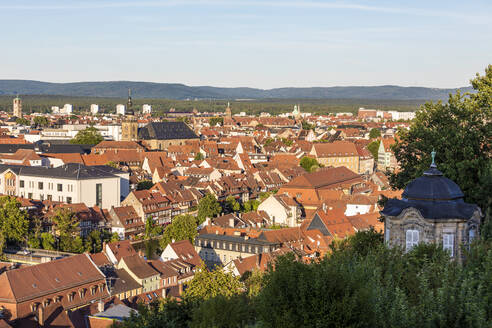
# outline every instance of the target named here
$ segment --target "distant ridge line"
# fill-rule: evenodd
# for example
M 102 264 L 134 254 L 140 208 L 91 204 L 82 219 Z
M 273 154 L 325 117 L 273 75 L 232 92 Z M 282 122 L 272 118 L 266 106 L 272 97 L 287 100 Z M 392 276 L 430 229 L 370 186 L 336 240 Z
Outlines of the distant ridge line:
M 153 98 L 182 100 L 187 99 L 241 99 L 245 100 L 278 99 L 373 99 L 396 100 L 430 100 L 447 99 L 449 94 L 459 90 L 463 92 L 472 91 L 471 87 L 443 89 L 439 88 L 415 87 L 405 87 L 393 85 L 371 86 L 346 86 L 324 87 L 289 87 L 269 89 L 263 89 L 243 87 L 228 88 L 207 86 L 189 86 L 177 83 L 168 83 L 121 81 L 84 82 L 57 83 L 29 80 L 12 80 L 2 79 L 0 83 L 0 95 L 50 95 L 84 97 L 97 97 L 126 98 L 129 88 L 132 89 L 132 98 Z

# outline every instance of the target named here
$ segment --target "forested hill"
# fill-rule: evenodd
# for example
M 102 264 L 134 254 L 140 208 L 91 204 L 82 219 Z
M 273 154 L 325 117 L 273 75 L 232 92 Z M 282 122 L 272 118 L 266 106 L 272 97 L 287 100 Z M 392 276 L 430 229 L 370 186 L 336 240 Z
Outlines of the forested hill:
M 365 86 L 292 88 L 279 88 L 266 90 L 251 88 L 224 88 L 205 86 L 192 87 L 180 84 L 122 81 L 59 83 L 55 83 L 27 80 L 0 80 L 0 95 L 55 95 L 93 97 L 126 97 L 129 87 L 132 91 L 132 97 L 137 98 L 198 99 L 324 99 L 370 99 L 393 100 L 426 100 L 447 99 L 449 93 L 455 92 L 457 89 L 445 89 L 418 87 L 404 87 L 387 85 L 383 86 Z M 469 86 L 460 90 L 470 91 Z

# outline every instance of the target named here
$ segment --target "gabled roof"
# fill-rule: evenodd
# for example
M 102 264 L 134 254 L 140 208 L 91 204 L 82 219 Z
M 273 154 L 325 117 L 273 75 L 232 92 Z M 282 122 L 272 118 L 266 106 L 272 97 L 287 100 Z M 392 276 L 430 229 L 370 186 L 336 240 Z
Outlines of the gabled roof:
M 155 270 L 145 261 L 137 254 L 126 256 L 121 259 L 126 265 L 129 270 L 133 273 L 140 279 L 148 278 L 155 275 L 159 275 L 159 272 Z
M 102 273 L 90 259 L 89 254 L 81 254 L 36 265 L 23 267 L 15 270 L 10 270 L 0 275 L 0 299 L 11 302 L 20 302 L 32 299 L 60 290 L 71 288 L 75 286 L 93 282 L 106 278 Z
M 180 259 L 195 266 L 199 266 L 201 261 L 199 256 L 192 244 L 191 244 L 189 240 L 183 240 L 178 242 L 170 243 L 169 245 L 174 251 Z
M 326 168 L 322 168 L 312 173 L 307 173 L 303 175 L 297 177 L 292 180 L 281 188 L 319 188 L 346 182 L 355 179 L 360 178 L 360 176 L 344 166 L 334 168 L 332 167 Z

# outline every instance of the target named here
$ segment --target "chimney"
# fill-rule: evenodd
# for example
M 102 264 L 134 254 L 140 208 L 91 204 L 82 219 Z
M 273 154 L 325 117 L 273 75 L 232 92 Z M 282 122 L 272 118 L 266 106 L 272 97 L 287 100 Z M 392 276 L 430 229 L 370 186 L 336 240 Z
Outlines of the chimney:
M 38 322 L 39 326 L 44 326 L 44 310 L 42 304 L 39 304 L 38 307 Z
M 103 312 L 104 310 L 104 302 L 101 300 L 100 299 L 98 303 L 98 307 L 97 307 L 99 312 Z
M 322 206 L 322 210 L 326 213 L 327 212 L 327 208 L 326 203 L 323 203 Z
M 230 217 L 232 218 L 229 218 L 229 225 L 232 229 L 235 225 L 234 224 L 235 219 L 234 221 L 234 217 Z
M 183 292 L 183 283 L 178 283 L 179 293 L 177 294 L 181 295 Z

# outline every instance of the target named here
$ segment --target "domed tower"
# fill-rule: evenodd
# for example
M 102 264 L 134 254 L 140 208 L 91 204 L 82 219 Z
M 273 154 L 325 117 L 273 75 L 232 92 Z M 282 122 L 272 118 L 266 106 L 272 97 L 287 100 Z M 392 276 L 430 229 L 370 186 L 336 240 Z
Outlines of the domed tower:
M 389 199 L 381 213 L 384 218 L 385 230 L 385 240 L 391 246 L 399 246 L 408 251 L 419 243 L 438 243 L 454 257 L 461 261 L 462 257 L 461 244 L 468 244 L 478 235 L 480 222 L 482 215 L 480 208 L 474 204 L 465 203 L 463 199 L 464 195 L 459 186 L 451 180 L 443 176 L 435 164 L 435 152 L 432 151 L 432 163 L 429 169 L 420 177 L 409 183 L 402 194 L 402 199 Z

